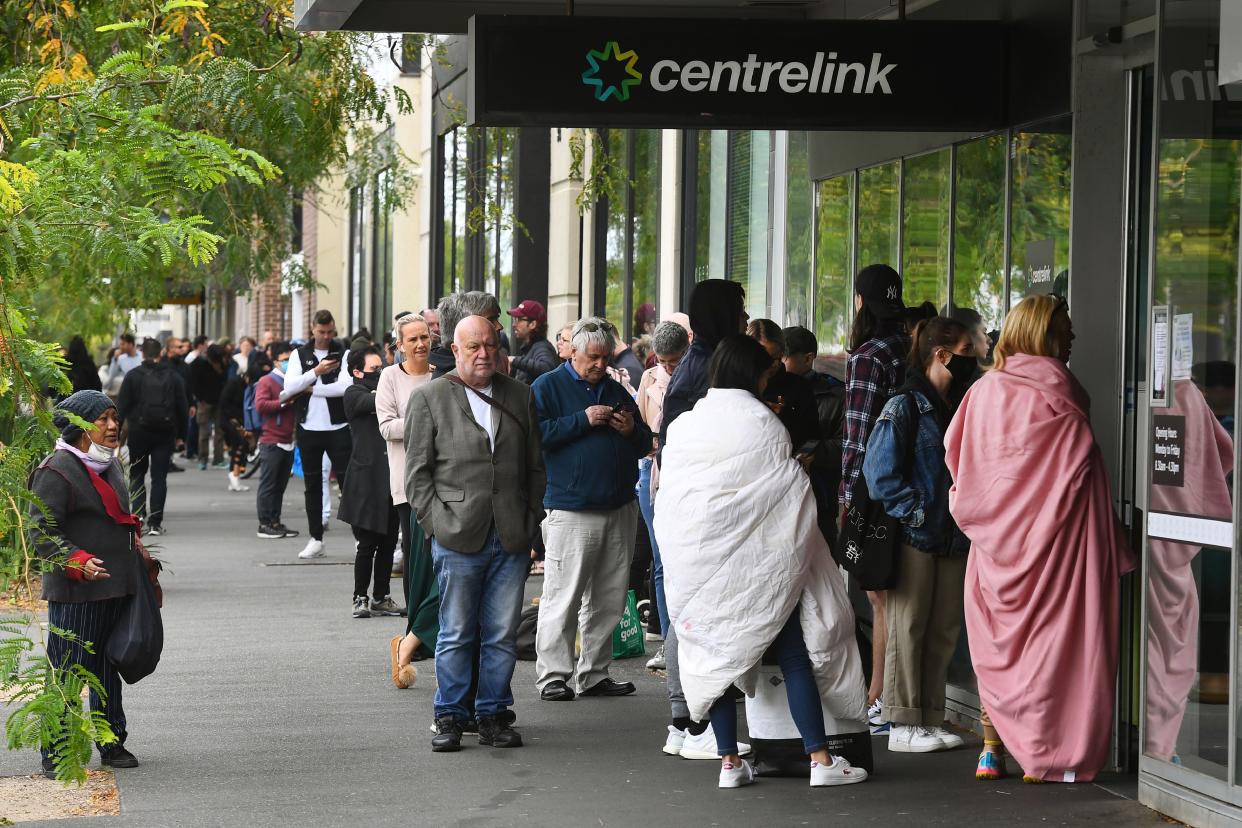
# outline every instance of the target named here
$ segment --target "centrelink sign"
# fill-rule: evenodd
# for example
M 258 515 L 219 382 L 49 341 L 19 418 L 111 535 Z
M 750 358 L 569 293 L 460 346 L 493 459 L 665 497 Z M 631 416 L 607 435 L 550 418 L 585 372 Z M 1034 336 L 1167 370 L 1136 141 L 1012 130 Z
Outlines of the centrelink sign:
M 471 124 L 508 125 L 905 130 L 986 130 L 1005 126 L 1008 90 L 1006 34 L 1002 24 L 945 22 L 708 20 L 564 17 L 478 16 L 471 19 L 468 118 Z

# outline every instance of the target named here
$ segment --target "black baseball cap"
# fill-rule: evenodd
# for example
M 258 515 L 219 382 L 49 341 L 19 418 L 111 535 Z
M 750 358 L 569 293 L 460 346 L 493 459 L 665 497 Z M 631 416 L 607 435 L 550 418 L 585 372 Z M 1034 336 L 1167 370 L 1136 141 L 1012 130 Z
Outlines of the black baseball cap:
M 855 290 L 863 299 L 864 306 L 870 309 L 878 318 L 885 319 L 899 318 L 905 307 L 902 298 L 902 282 L 900 274 L 890 266 L 883 264 L 872 264 L 862 269 L 858 274 L 855 281 Z

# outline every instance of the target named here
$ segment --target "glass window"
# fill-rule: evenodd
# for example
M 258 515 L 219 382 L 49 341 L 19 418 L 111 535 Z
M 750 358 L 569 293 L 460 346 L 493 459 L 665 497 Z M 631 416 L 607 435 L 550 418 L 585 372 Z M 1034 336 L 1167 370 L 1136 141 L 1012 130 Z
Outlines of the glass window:
M 815 264 L 815 329 L 820 353 L 842 353 L 846 350 L 852 303 L 851 279 L 855 177 L 852 173 L 817 182 L 815 193 L 816 209 Z
M 466 257 L 467 187 L 469 172 L 467 161 L 466 129 L 458 126 L 441 137 L 442 158 L 443 162 L 441 215 L 442 255 L 440 278 L 440 296 L 465 289 Z
M 899 163 L 894 162 L 861 170 L 859 174 L 859 194 L 857 239 L 858 251 L 857 264 L 859 269 L 878 263 L 896 267 L 900 261 L 900 252 L 898 248 L 898 230 L 900 218 Z
M 601 206 L 606 212 L 604 314 L 627 339 L 653 331 L 656 314 L 658 268 L 660 149 L 661 134 L 659 130 L 612 130 L 606 133 L 607 150 L 620 171 L 617 204 L 608 203 Z M 648 304 L 651 312 L 640 321 L 638 315 Z
M 348 302 L 347 327 L 353 331 L 361 324 L 369 291 L 367 284 L 370 264 L 368 246 L 372 242 L 370 224 L 371 214 L 369 201 L 368 186 L 357 186 L 350 189 L 350 247 L 349 264 L 350 280 Z
M 954 219 L 953 288 L 954 307 L 973 309 L 979 313 L 989 331 L 998 330 L 1005 313 L 1004 300 L 1005 189 L 1006 139 L 1002 133 L 960 145 L 956 150 L 956 202 Z
M 392 173 L 389 168 L 378 173 L 375 180 L 374 212 L 375 216 L 375 241 L 372 262 L 372 274 L 371 307 L 361 323 L 369 326 L 374 336 L 380 336 L 391 324 L 393 313 L 393 217 L 389 204 L 391 196 Z
M 808 150 L 809 138 L 807 132 L 790 132 L 788 138 L 786 189 L 786 232 L 785 236 L 786 276 L 786 298 L 785 319 L 787 325 L 809 326 L 811 318 L 810 309 L 812 278 L 811 244 L 814 191 L 810 183 Z
M 951 176 L 951 152 L 948 148 L 906 160 L 903 166 L 904 178 L 902 191 L 904 204 L 903 259 L 901 270 L 903 281 L 903 299 L 907 305 L 914 306 L 929 301 L 939 310 L 947 303 L 949 263 L 949 228 Z
M 518 133 L 517 128 L 487 128 L 484 133 L 484 150 L 486 161 L 484 167 L 485 186 L 483 211 L 478 221 L 472 223 L 483 235 L 484 277 L 483 289 L 497 297 L 502 308 L 514 307 L 518 300 L 513 297 L 513 260 L 515 225 L 514 174 Z
M 1045 259 L 1049 250 L 1053 253 L 1051 291 L 1068 297 L 1071 158 L 1072 138 L 1067 123 L 1061 131 L 1051 131 L 1058 125 L 1050 123 L 1045 130 L 1038 126 L 1014 132 L 1011 145 L 1012 171 L 1010 305 L 1016 305 L 1028 292 L 1028 270 Z

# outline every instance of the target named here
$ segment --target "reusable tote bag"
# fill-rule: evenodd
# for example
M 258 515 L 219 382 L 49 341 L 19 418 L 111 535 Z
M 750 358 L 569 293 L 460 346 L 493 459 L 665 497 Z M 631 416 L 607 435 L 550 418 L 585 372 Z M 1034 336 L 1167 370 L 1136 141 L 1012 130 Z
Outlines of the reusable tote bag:
M 613 634 L 613 659 L 619 659 L 639 657 L 645 655 L 644 635 L 637 607 L 636 594 L 634 590 L 627 590 L 626 606 L 622 617 Z

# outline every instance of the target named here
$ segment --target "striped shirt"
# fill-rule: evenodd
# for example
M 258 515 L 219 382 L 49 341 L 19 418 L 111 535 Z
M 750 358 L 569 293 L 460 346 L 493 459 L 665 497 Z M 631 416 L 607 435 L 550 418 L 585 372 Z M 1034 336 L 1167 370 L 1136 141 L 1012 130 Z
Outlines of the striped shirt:
M 851 354 L 846 365 L 845 416 L 842 446 L 842 477 L 838 500 L 846 506 L 850 504 L 853 489 L 861 475 L 866 445 L 872 428 L 888 399 L 904 383 L 907 354 L 910 346 L 910 338 L 903 332 L 894 332 L 883 338 L 872 338 Z

